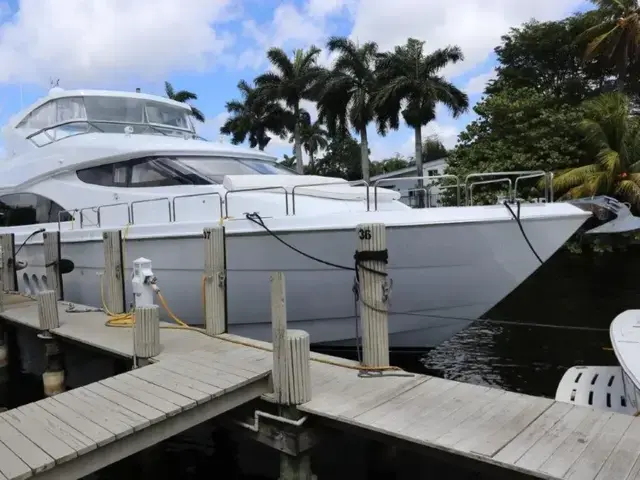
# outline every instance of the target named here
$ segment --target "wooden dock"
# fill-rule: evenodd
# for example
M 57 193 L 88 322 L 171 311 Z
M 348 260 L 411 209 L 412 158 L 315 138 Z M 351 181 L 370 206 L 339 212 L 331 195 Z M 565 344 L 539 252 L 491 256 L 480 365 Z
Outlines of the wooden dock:
M 299 439 L 312 429 L 347 429 L 387 443 L 414 449 L 459 463 L 468 461 L 471 469 L 489 470 L 494 477 L 593 480 L 640 480 L 640 418 L 598 410 L 492 388 L 399 371 L 388 366 L 388 346 L 380 276 L 371 273 L 385 269 L 378 261 L 370 261 L 368 275 L 362 275 L 366 310 L 363 315 L 366 367 L 352 361 L 309 352 L 309 334 L 286 329 L 286 298 L 283 274 L 272 274 L 272 319 L 274 332 L 273 344 L 221 333 L 224 329 L 223 291 L 207 292 L 208 298 L 217 295 L 217 311 L 207 308 L 206 330 L 167 328 L 158 319 L 157 306 L 139 307 L 134 328 L 107 327 L 108 314 L 61 301 L 57 303 L 57 314 L 48 319 L 45 298 L 53 299 L 54 292 L 42 293 L 37 300 L 19 295 L 5 295 L 0 321 L 46 333 L 46 337 L 90 347 L 134 360 L 142 354 L 145 366 L 78 388 L 0 414 L 0 480 L 35 478 L 79 478 L 254 399 L 279 406 L 277 414 L 256 410 L 253 422 L 231 422 L 256 434 L 257 441 L 274 438 L 272 446 L 281 452 L 281 479 L 312 478 L 307 454 L 314 442 Z M 361 241 L 377 242 L 381 230 L 372 228 L 373 235 L 358 235 Z M 262 435 L 261 418 L 271 423 L 269 432 Z M 224 282 L 214 282 L 206 288 L 219 289 Z M 144 334 L 143 343 L 132 331 Z M 293 435 L 292 448 L 286 441 Z

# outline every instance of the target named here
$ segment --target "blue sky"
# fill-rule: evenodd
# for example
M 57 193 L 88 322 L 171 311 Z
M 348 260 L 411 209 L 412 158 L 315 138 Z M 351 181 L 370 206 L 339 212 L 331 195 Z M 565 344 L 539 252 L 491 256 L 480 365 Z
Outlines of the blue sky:
M 200 96 L 196 104 L 206 115 L 208 121 L 199 128 L 204 137 L 218 141 L 220 126 L 225 118 L 224 102 L 237 96 L 236 85 L 240 79 L 250 80 L 268 68 L 264 52 L 271 46 L 279 46 L 288 51 L 313 44 L 323 47 L 329 35 L 344 35 L 361 41 L 377 41 L 382 49 L 389 49 L 411 36 L 427 41 L 427 48 L 433 49 L 456 43 L 464 50 L 466 61 L 443 72 L 455 83 L 468 92 L 472 104 L 479 99 L 485 83 L 491 77 L 495 62 L 493 50 L 508 29 L 532 18 L 544 20 L 561 18 L 576 10 L 585 8 L 585 2 L 574 0 L 451 0 L 445 2 L 431 2 L 423 0 L 220 0 L 65 0 L 0 0 L 0 124 L 47 92 L 50 78 L 59 79 L 62 88 L 96 88 L 134 90 L 138 86 L 145 92 L 162 94 L 165 78 L 177 88 L 195 91 Z M 398 153 L 410 156 L 412 149 L 412 132 L 405 128 L 380 138 L 371 127 L 370 142 L 373 159 L 380 159 Z M 439 109 L 437 121 L 425 128 L 425 135 L 436 134 L 449 146 L 454 146 L 458 132 L 472 119 L 472 112 L 455 120 Z M 291 146 L 275 138 L 267 149 L 274 154 L 291 153 Z M 331 60 L 324 54 L 320 60 L 329 66 Z

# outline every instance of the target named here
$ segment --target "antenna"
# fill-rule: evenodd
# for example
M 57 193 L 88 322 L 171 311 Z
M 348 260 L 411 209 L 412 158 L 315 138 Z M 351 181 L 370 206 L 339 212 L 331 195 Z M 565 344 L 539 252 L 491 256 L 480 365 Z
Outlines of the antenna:
M 50 88 L 59 87 L 60 78 L 54 80 L 53 78 L 50 78 Z

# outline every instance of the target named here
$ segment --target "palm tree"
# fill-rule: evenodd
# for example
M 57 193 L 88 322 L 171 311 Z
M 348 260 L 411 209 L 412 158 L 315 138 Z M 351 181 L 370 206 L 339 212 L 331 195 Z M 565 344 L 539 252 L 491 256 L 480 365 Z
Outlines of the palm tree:
M 378 55 L 377 71 L 380 88 L 376 100 L 376 112 L 379 129 L 384 130 L 388 127 L 395 129 L 399 128 L 399 116 L 401 112 L 407 125 L 414 129 L 415 137 L 415 159 L 418 176 L 422 176 L 422 127 L 435 119 L 436 104 L 440 103 L 447 107 L 455 118 L 465 112 L 469 105 L 468 96 L 437 73 L 448 64 L 463 60 L 463 54 L 459 47 L 446 47 L 427 55 L 423 53 L 424 42 L 410 38 L 404 46 L 396 47 L 394 51 Z M 422 181 L 418 181 L 418 186 L 422 187 Z M 421 199 L 420 206 L 424 205 Z
M 585 59 L 590 60 L 599 56 L 608 57 L 615 65 L 617 72 L 617 83 L 618 91 L 624 91 L 626 78 L 629 64 L 637 58 L 640 44 L 640 6 L 637 0 L 589 0 L 598 7 L 596 14 L 601 17 L 599 23 L 588 29 L 579 36 L 577 40 L 588 40 L 589 42 L 585 51 Z
M 320 49 L 312 45 L 308 50 L 298 49 L 294 51 L 293 58 L 289 58 L 281 48 L 271 48 L 267 53 L 267 57 L 275 69 L 275 71 L 265 73 L 256 78 L 255 83 L 258 88 L 258 94 L 267 101 L 283 101 L 293 114 L 294 122 L 293 128 L 295 156 L 297 160 L 296 165 L 298 173 L 303 174 L 301 129 L 302 125 L 300 102 L 305 99 L 311 100 L 315 99 L 318 82 L 326 70 L 316 64 Z
M 314 156 L 318 151 L 326 149 L 328 145 L 328 132 L 324 127 L 322 123 L 319 120 L 312 123 L 307 123 L 302 126 L 301 131 L 301 138 L 303 146 L 309 157 L 309 164 L 310 168 L 315 168 Z
M 190 105 L 194 118 L 201 122 L 205 122 L 205 117 L 203 113 L 197 108 L 189 104 L 189 101 L 193 100 L 197 100 L 197 95 L 190 91 L 185 90 L 181 90 L 176 92 L 171 84 L 167 81 L 165 81 L 165 93 L 167 97 L 171 99 L 182 103 L 186 103 Z
M 584 135 L 587 149 L 593 155 L 594 163 L 556 173 L 553 184 L 554 191 L 565 198 L 577 198 L 596 195 L 610 195 L 630 203 L 637 209 L 640 205 L 640 119 L 630 115 L 631 106 L 628 97 L 618 92 L 611 92 L 584 102 L 585 118 L 579 126 Z
M 233 100 L 226 103 L 226 109 L 231 115 L 220 129 L 220 133 L 232 136 L 231 143 L 236 144 L 243 143 L 248 136 L 250 148 L 258 147 L 262 152 L 272 138 L 267 134 L 270 132 L 284 139 L 288 126 L 291 122 L 291 116 L 278 102 L 268 100 L 257 95 L 256 90 L 242 79 L 237 85 L 242 97 L 242 100 Z
M 326 45 L 331 52 L 338 52 L 338 56 L 324 86 L 318 105 L 320 116 L 328 125 L 330 134 L 334 137 L 340 131 L 344 132 L 351 125 L 360 137 L 361 157 L 363 180 L 370 182 L 369 153 L 367 131 L 367 126 L 374 118 L 374 100 L 377 88 L 375 69 L 375 62 L 378 52 L 378 45 L 372 41 L 359 46 L 352 41 L 343 37 L 331 37 Z

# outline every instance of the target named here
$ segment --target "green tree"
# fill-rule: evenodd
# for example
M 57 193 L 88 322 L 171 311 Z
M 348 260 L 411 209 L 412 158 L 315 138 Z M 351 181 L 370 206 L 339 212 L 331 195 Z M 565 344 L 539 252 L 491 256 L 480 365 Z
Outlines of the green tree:
M 348 132 L 331 138 L 324 156 L 316 162 L 314 174 L 318 175 L 343 178 L 352 181 L 362 179 L 361 163 L 359 160 L 360 148 L 359 144 Z
M 589 40 L 584 56 L 587 60 L 599 57 L 608 58 L 616 68 L 618 90 L 623 93 L 630 63 L 637 61 L 640 43 L 640 6 L 637 0 L 590 0 L 597 8 L 599 23 L 585 30 L 579 38 Z
M 485 91 L 489 95 L 498 93 L 505 89 L 532 88 L 538 92 L 554 96 L 560 102 L 578 104 L 584 99 L 609 89 L 613 86 L 609 78 L 613 72 L 604 62 L 597 59 L 586 62 L 582 59 L 585 45 L 575 40 L 581 33 L 595 25 L 598 21 L 591 12 L 573 15 L 560 21 L 539 22 L 534 20 L 512 29 L 502 37 L 502 43 L 494 49 L 498 60 L 496 79 L 490 82 Z
M 328 145 L 328 132 L 320 121 L 316 121 L 312 123 L 308 122 L 302 125 L 301 132 L 301 138 L 303 146 L 309 157 L 309 165 L 313 170 L 315 163 L 314 155 L 320 150 L 326 149 Z
M 232 137 L 230 141 L 234 144 L 244 143 L 248 136 L 250 148 L 258 147 L 262 152 L 271 140 L 269 133 L 275 134 L 281 138 L 285 138 L 286 133 L 292 122 L 292 116 L 277 102 L 257 95 L 256 90 L 242 79 L 237 86 L 241 94 L 241 100 L 233 100 L 226 103 L 226 109 L 230 116 L 220 129 L 221 133 Z
M 462 179 L 471 173 L 486 172 L 543 170 L 548 171 L 576 166 L 585 159 L 582 136 L 575 126 L 583 119 L 581 108 L 571 105 L 559 103 L 555 97 L 538 92 L 530 87 L 518 89 L 506 89 L 499 93 L 488 96 L 473 108 L 477 116 L 459 136 L 459 141 L 448 160 L 445 174 L 455 174 Z M 487 187 L 479 190 L 495 192 L 496 188 Z M 488 201 L 494 202 L 496 197 L 492 196 Z
M 174 87 L 167 81 L 165 81 L 165 93 L 168 98 L 182 103 L 187 103 L 191 107 L 192 113 L 194 118 L 201 122 L 205 122 L 205 116 L 200 110 L 189 103 L 190 101 L 197 100 L 197 94 L 190 91 L 186 90 L 175 91 Z
M 370 178 L 369 165 L 369 153 L 367 133 L 367 126 L 374 120 L 374 100 L 378 88 L 375 71 L 375 62 L 378 51 L 378 45 L 372 41 L 359 46 L 352 41 L 343 37 L 331 37 L 326 45 L 330 51 L 338 54 L 333 67 L 325 82 L 318 105 L 320 116 L 327 124 L 331 134 L 335 135 L 339 132 L 343 133 L 351 126 L 360 137 L 361 156 L 361 169 L 363 173 L 363 179 L 368 182 Z
M 418 175 L 422 176 L 422 127 L 435 119 L 436 105 L 440 103 L 449 109 L 455 118 L 467 110 L 469 105 L 468 96 L 439 74 L 442 69 L 448 65 L 463 60 L 462 51 L 457 47 L 447 47 L 425 55 L 424 50 L 424 42 L 410 38 L 406 45 L 397 47 L 391 52 L 380 54 L 377 65 L 378 78 L 380 87 L 376 101 L 376 110 L 379 128 L 384 131 L 387 125 L 396 130 L 399 126 L 399 116 L 401 112 L 407 125 L 413 128 L 415 137 L 415 159 Z M 424 199 L 420 195 L 419 206 L 424 206 Z M 423 184 L 419 180 L 418 187 Z
M 424 162 L 427 162 L 441 159 L 447 157 L 449 153 L 448 151 L 437 135 L 433 135 L 425 139 L 422 145 L 422 157 Z
M 586 102 L 584 106 L 584 118 L 580 123 L 580 130 L 585 138 L 589 154 L 594 163 L 559 172 L 554 179 L 554 190 L 568 198 L 577 198 L 596 195 L 609 195 L 630 203 L 637 209 L 640 205 L 640 119 L 630 115 L 630 103 L 628 97 L 619 93 L 607 93 Z
M 289 58 L 281 48 L 272 48 L 268 50 L 267 56 L 275 71 L 265 73 L 256 78 L 255 83 L 258 88 L 258 94 L 267 101 L 284 101 L 287 107 L 291 109 L 294 120 L 293 128 L 295 156 L 297 160 L 296 167 L 298 173 L 303 174 L 304 170 L 302 159 L 302 145 L 301 128 L 303 124 L 300 104 L 303 99 L 315 100 L 319 80 L 325 76 L 325 70 L 316 64 L 320 49 L 312 45 L 308 50 L 298 49 L 294 51 L 293 58 Z

